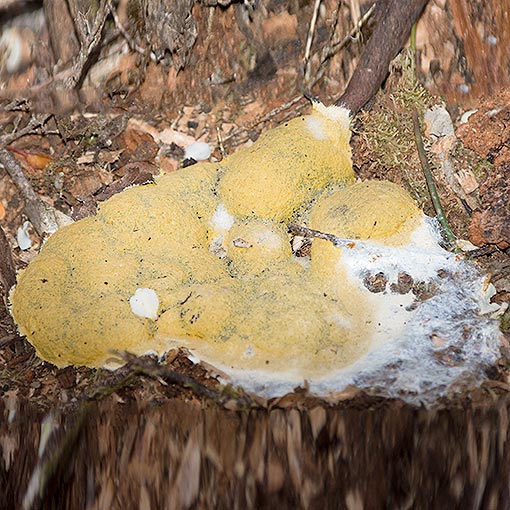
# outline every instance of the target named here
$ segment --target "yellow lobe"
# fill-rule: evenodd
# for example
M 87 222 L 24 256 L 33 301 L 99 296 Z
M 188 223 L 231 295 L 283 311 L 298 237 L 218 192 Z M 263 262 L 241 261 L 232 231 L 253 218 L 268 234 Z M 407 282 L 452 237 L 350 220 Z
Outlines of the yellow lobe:
M 367 181 L 357 183 L 320 198 L 312 207 L 311 218 L 311 228 L 345 239 L 365 240 L 391 246 L 402 246 L 409 243 L 411 235 L 423 219 L 423 214 L 406 191 L 396 184 L 386 181 Z M 312 268 L 314 273 L 329 277 L 337 273 L 342 250 L 329 241 L 316 238 L 312 245 Z
M 220 182 L 218 190 L 221 199 L 232 214 L 244 217 L 256 216 L 260 218 L 282 222 L 289 220 L 322 189 L 333 183 L 337 185 L 348 184 L 354 181 L 349 143 L 350 133 L 348 126 L 348 111 L 342 108 L 333 120 L 316 110 L 310 115 L 293 119 L 276 128 L 262 134 L 256 143 L 248 148 L 238 151 L 223 161 L 226 171 Z
M 236 222 L 226 235 L 223 242 L 226 256 L 231 269 L 232 273 L 239 277 L 257 275 L 270 268 L 283 263 L 289 263 L 292 253 L 289 236 L 286 229 L 283 225 L 252 218 L 247 220 L 243 220 Z

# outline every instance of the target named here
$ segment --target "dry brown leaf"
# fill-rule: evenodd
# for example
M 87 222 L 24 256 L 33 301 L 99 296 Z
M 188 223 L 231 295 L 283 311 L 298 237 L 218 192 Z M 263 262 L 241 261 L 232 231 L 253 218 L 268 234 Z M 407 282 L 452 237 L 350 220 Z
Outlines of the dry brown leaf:
M 128 128 L 130 128 L 150 134 L 157 143 L 163 143 L 169 145 L 173 143 L 180 146 L 186 146 L 196 141 L 194 138 L 181 132 L 175 130 L 171 128 L 167 128 L 160 131 L 146 122 L 132 117 L 128 122 Z
M 5 148 L 13 153 L 20 163 L 26 165 L 35 171 L 43 170 L 53 161 L 52 157 L 44 153 L 36 152 L 30 152 L 10 146 Z
M 467 195 L 473 192 L 480 186 L 474 174 L 470 169 L 464 168 L 455 174 L 457 179 L 463 190 Z

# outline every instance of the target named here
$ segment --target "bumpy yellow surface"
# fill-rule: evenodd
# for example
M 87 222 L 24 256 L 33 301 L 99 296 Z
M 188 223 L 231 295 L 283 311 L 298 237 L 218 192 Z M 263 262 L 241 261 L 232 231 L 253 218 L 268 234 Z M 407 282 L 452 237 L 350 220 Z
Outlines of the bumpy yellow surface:
M 237 221 L 224 237 L 223 246 L 230 263 L 230 271 L 237 276 L 257 275 L 280 264 L 289 265 L 292 253 L 287 231 L 283 225 L 256 219 Z
M 408 193 L 397 185 L 387 181 L 368 181 L 357 183 L 320 198 L 313 206 L 311 216 L 311 224 L 313 229 L 332 234 L 344 239 L 359 240 L 368 240 L 385 245 L 394 246 L 402 246 L 409 243 L 411 235 L 421 222 L 424 216 Z M 330 242 L 322 239 L 315 239 L 312 248 L 312 267 L 315 274 L 319 273 L 326 277 L 330 277 L 336 272 L 341 251 Z
M 326 117 L 323 105 L 316 105 L 311 115 L 293 119 L 275 129 L 265 132 L 253 146 L 235 153 L 224 160 L 227 170 L 218 188 L 228 209 L 234 215 L 249 217 L 251 216 L 278 221 L 288 221 L 297 211 L 305 206 L 316 193 L 331 184 L 348 184 L 354 181 L 349 143 L 350 133 L 347 119 L 341 117 L 337 120 Z
M 416 228 L 419 221 L 423 216 L 413 200 L 399 185 L 386 181 L 368 181 L 356 183 L 319 199 L 312 209 L 312 227 L 335 235 L 342 238 L 372 240 L 386 245 L 401 246 L 408 243 L 410 235 Z
M 346 237 L 373 239 L 396 244 L 405 242 L 422 214 L 400 188 L 386 183 L 354 183 L 349 146 L 348 111 L 338 108 L 318 105 L 310 116 L 297 118 L 263 135 L 254 145 L 231 156 L 218 165 L 203 163 L 163 176 L 154 184 L 128 189 L 102 204 L 97 215 L 63 228 L 50 238 L 37 258 L 20 275 L 11 297 L 13 317 L 41 357 L 63 367 L 68 364 L 99 366 L 107 361 L 112 350 L 126 350 L 139 354 L 152 350 L 162 353 L 171 347 L 183 345 L 220 368 L 250 369 L 308 378 L 351 363 L 369 350 L 371 314 L 362 291 L 334 268 L 341 250 L 324 241 L 313 242 L 312 269 L 293 258 L 286 223 L 311 206 L 312 227 Z M 152 288 L 160 298 L 156 321 L 133 314 L 129 300 L 139 288 Z M 331 282 L 332 270 L 344 282 L 341 287 Z M 329 271 L 313 270 L 317 264 Z

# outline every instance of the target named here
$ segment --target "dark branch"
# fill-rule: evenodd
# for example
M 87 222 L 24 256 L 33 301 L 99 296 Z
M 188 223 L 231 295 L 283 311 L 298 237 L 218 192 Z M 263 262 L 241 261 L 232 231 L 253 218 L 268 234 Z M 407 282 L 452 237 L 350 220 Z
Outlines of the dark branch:
M 387 75 L 390 62 L 398 53 L 402 49 L 408 38 L 413 24 L 418 18 L 429 0 L 381 0 L 376 6 L 376 25 L 345 91 L 335 104 L 347 107 L 355 115 L 377 92 Z

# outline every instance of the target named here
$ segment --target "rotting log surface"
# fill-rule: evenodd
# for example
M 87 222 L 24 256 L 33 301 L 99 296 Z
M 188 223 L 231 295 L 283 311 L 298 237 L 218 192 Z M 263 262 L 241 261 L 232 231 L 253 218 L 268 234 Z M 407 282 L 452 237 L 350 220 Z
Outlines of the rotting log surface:
M 478 405 L 464 398 L 437 410 L 419 409 L 399 402 L 365 397 L 333 406 L 317 405 L 301 409 L 297 407 L 234 411 L 178 399 L 158 403 L 138 402 L 119 403 L 111 397 L 93 405 L 78 436 L 69 461 L 62 460 L 38 508 L 95 509 L 167 508 L 218 509 L 275 508 L 362 509 L 504 509 L 509 508 L 510 447 L 508 424 L 510 396 L 496 396 L 485 397 Z M 9 423 L 5 399 L 0 403 L 2 420 L 0 427 L 0 491 L 3 508 L 19 508 L 37 459 L 42 412 L 26 402 Z M 61 416 L 61 433 L 76 423 L 77 413 Z

